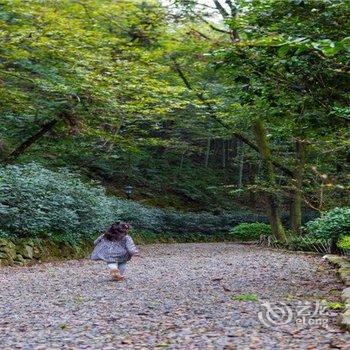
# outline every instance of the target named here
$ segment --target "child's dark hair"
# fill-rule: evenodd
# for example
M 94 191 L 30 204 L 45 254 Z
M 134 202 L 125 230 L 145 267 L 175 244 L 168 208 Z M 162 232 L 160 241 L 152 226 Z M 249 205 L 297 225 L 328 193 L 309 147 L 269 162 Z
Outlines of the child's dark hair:
M 128 231 L 131 227 L 131 225 L 125 222 L 120 221 L 113 224 L 112 225 L 106 232 L 104 235 L 106 239 L 110 240 L 111 241 L 121 241 L 128 233 Z

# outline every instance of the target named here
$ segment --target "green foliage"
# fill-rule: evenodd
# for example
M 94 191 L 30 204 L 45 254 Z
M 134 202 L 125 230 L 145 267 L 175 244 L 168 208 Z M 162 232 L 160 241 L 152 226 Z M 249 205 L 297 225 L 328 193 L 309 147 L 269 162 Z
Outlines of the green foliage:
M 245 222 L 266 221 L 266 217 L 262 215 L 258 215 L 250 212 L 238 212 L 221 213 L 220 215 L 216 215 L 204 212 L 200 213 L 189 213 L 167 212 L 165 213 L 164 222 L 164 231 L 176 232 L 180 233 L 193 232 L 204 233 L 227 232 L 234 226 Z
M 167 243 L 192 243 L 199 242 L 197 243 L 206 242 L 221 242 L 226 240 L 229 241 L 233 238 L 224 232 L 218 232 L 210 234 L 206 234 L 198 232 L 187 233 L 165 232 L 158 232 L 135 229 L 132 232 L 132 236 L 137 244 Z
M 254 302 L 258 301 L 258 296 L 256 294 L 249 293 L 245 294 L 235 295 L 231 297 L 232 299 L 232 300 L 244 302 Z
M 345 250 L 350 249 L 350 241 L 349 237 L 350 227 L 350 207 L 344 207 L 342 208 L 336 208 L 324 214 L 320 217 L 312 221 L 309 221 L 306 225 L 307 232 L 303 235 L 292 235 L 289 237 L 287 245 L 289 249 L 295 250 L 314 251 L 321 253 L 328 253 L 331 247 L 331 238 L 336 242 L 338 247 Z
M 288 241 L 286 247 L 289 249 L 297 251 L 303 251 L 316 252 L 324 254 L 325 253 L 329 253 L 329 242 L 327 239 L 323 238 L 317 238 L 311 235 L 293 235 L 288 238 Z
M 153 208 L 144 206 L 134 201 L 126 200 L 115 200 L 119 211 L 119 215 L 122 220 L 129 222 L 136 228 L 148 231 L 158 232 L 163 231 L 162 229 L 163 227 L 164 213 L 161 209 Z
M 341 208 L 335 208 L 329 211 L 319 218 L 313 221 L 309 222 L 306 226 L 309 233 L 316 238 L 320 238 L 327 239 L 333 238 L 337 239 L 342 235 L 348 235 L 350 232 L 350 207 L 343 207 Z
M 301 192 L 309 205 L 321 211 L 338 206 L 348 205 L 349 135 L 348 79 L 349 45 L 348 27 L 349 9 L 348 1 L 299 1 L 261 0 L 215 1 L 212 7 L 196 5 L 197 1 L 177 1 L 175 13 L 155 0 L 18 1 L 4 0 L 0 9 L 0 125 L 0 158 L 10 159 L 11 152 L 19 149 L 18 162 L 38 161 L 51 169 L 66 166 L 104 183 L 112 193 L 119 195 L 125 183 L 135 186 L 135 197 L 165 208 L 196 211 L 202 210 L 247 208 L 262 209 L 266 204 L 257 193 L 268 190 L 278 194 L 285 209 L 291 200 L 284 194 L 294 192 L 295 181 L 278 172 L 277 185 L 272 188 L 261 178 L 264 171 L 254 148 L 255 141 L 251 128 L 253 119 L 260 118 L 266 127 L 273 158 L 293 173 L 296 164 L 294 144 L 296 139 L 303 139 L 309 146 Z M 155 232 L 214 233 L 244 222 L 266 221 L 263 217 L 248 213 L 226 213 L 222 215 L 183 213 L 149 208 L 140 204 L 117 200 L 114 210 L 137 227 Z M 16 216 L 17 204 L 6 198 L 13 206 L 0 205 L 0 214 L 6 221 L 6 229 L 17 234 L 41 234 L 55 226 L 73 233 L 79 222 L 88 221 L 87 215 L 72 208 L 70 197 L 76 208 L 85 205 L 79 201 L 78 192 L 88 197 L 86 213 L 98 206 L 92 197 L 105 198 L 105 193 L 96 193 L 90 197 L 81 189 L 64 197 L 59 187 L 57 210 L 66 222 L 55 221 L 45 210 L 39 211 L 41 201 L 45 209 L 49 206 L 38 182 L 38 195 L 31 191 L 23 201 L 32 196 L 35 210 L 31 208 L 23 217 Z M 58 122 L 28 147 L 20 148 L 48 122 Z M 222 3 L 227 12 L 220 21 L 217 3 Z M 246 137 L 248 146 L 239 145 L 237 133 Z M 175 68 L 175 60 L 183 71 L 187 84 Z M 80 187 L 68 175 L 69 188 Z M 35 215 L 36 224 L 28 213 L 32 210 Z M 99 218 L 101 213 L 93 213 L 90 218 Z M 32 177 L 31 188 L 37 185 Z M 28 216 L 28 223 L 20 224 Z
M 350 234 L 346 235 L 342 235 L 339 240 L 337 244 L 338 247 L 345 250 L 350 252 Z
M 88 232 L 81 234 L 77 234 L 76 232 L 68 231 L 65 231 L 61 232 L 52 232 L 40 234 L 43 236 L 48 236 L 50 240 L 54 243 L 59 244 L 67 244 L 73 246 L 78 246 L 78 243 L 83 240 L 86 242 L 89 242 L 93 236 L 94 232 L 88 233 Z
M 105 191 L 102 187 L 82 182 L 77 176 L 66 169 L 54 172 L 32 163 L 27 165 L 17 166 L 8 166 L 0 168 L 0 207 L 1 211 L 0 226 L 2 230 L 18 237 L 53 235 L 56 240 L 63 239 L 72 242 L 93 234 L 117 219 L 117 208 L 114 201 L 105 195 Z
M 250 212 L 232 212 L 222 213 L 218 216 L 211 213 L 204 212 L 198 213 L 183 213 L 175 211 L 169 211 L 140 205 L 139 203 L 128 201 L 118 200 L 117 203 L 120 218 L 131 223 L 136 228 L 156 232 L 170 232 L 178 234 L 187 234 L 191 233 L 200 234 L 214 234 L 217 232 L 228 232 L 234 226 L 246 222 L 266 221 L 266 217 L 262 215 L 258 215 Z
M 327 308 L 331 310 L 342 310 L 344 308 L 344 304 L 340 302 L 334 302 L 330 301 L 326 303 Z
M 209 213 L 183 213 L 144 206 L 136 202 L 106 196 L 105 190 L 95 183 L 85 183 L 75 174 L 66 169 L 55 171 L 49 170 L 35 163 L 20 166 L 14 165 L 0 168 L 0 208 L 1 212 L 0 223 L 2 235 L 6 237 L 10 235 L 19 237 L 32 236 L 49 236 L 54 242 L 67 242 L 72 244 L 83 238 L 88 238 L 92 235 L 105 229 L 113 222 L 120 219 L 130 222 L 134 227 L 140 239 L 149 243 L 165 239 L 187 242 L 202 241 L 214 241 L 223 236 L 222 232 L 227 232 L 231 227 L 244 221 L 266 220 L 265 217 L 247 212 L 227 213 L 216 215 Z
M 254 223 L 242 223 L 231 229 L 229 233 L 236 238 L 244 241 L 253 240 L 258 240 L 261 234 L 262 235 L 271 235 L 271 230 L 270 225 L 264 223 L 260 223 L 256 222 Z

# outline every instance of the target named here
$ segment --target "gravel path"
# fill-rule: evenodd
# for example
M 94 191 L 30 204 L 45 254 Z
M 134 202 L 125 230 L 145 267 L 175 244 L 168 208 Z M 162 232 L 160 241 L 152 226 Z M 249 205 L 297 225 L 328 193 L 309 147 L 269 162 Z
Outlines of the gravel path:
M 307 318 L 308 324 L 297 323 L 295 319 L 284 325 L 273 325 L 269 329 L 259 321 L 258 312 L 266 309 L 261 304 L 267 301 L 271 303 L 285 302 L 295 313 L 300 302 L 312 302 L 313 309 L 319 299 L 338 300 L 341 286 L 331 268 L 321 263 L 319 257 L 286 253 L 244 245 L 219 243 L 215 244 L 189 244 L 155 245 L 141 247 L 142 257 L 133 259 L 128 266 L 128 278 L 123 284 L 110 281 L 106 267 L 103 263 L 84 260 L 50 263 L 30 267 L 0 268 L 0 350 L 11 349 L 183 349 L 318 349 L 350 349 L 350 335 L 342 332 L 335 324 L 336 312 L 332 312 L 324 317 L 318 325 L 310 325 L 315 319 Z M 245 295 L 242 299 L 255 298 L 253 294 L 258 297 L 258 301 L 232 300 L 233 296 Z

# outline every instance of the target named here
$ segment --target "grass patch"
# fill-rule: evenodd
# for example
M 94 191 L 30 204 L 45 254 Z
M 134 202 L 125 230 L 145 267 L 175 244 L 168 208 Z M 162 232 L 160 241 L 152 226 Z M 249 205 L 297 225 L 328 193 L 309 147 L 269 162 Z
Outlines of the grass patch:
M 254 302 L 258 301 L 258 296 L 256 294 L 248 293 L 246 294 L 241 294 L 232 296 L 231 299 L 235 301 L 246 302 Z
M 331 310 L 336 310 L 334 311 L 342 310 L 344 308 L 344 304 L 340 302 L 327 302 L 327 308 Z

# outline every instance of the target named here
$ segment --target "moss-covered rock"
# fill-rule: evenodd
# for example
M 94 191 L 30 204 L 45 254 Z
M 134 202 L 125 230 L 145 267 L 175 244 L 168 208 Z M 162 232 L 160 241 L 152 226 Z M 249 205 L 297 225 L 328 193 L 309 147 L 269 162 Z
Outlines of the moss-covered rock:
M 38 261 L 45 261 L 73 258 L 84 258 L 88 256 L 92 248 L 92 242 L 85 242 L 75 246 L 63 243 L 58 243 L 45 239 L 19 239 L 12 241 L 2 238 L 0 240 L 0 266 L 17 265 L 26 265 Z
M 345 259 L 344 257 L 336 255 L 328 254 L 323 257 L 332 264 L 338 266 L 339 266 L 344 263 Z
M 44 248 L 42 244 L 42 242 L 37 244 L 33 247 L 33 258 L 39 260 L 41 260 L 44 253 Z
M 345 329 L 349 331 L 350 331 L 350 308 L 347 309 L 347 310 L 340 315 L 339 320 L 339 324 Z
M 26 264 L 26 260 L 22 255 L 18 254 L 17 254 L 14 260 L 14 264 L 16 265 L 20 265 L 21 266 Z
M 0 247 L 5 246 L 7 245 L 9 241 L 4 238 L 0 238 Z
M 0 267 L 3 267 L 11 265 L 9 261 L 5 259 L 0 258 Z
M 343 303 L 347 303 L 350 308 L 350 287 L 349 287 L 345 289 L 344 289 L 341 295 L 342 299 L 345 302 Z
M 16 247 L 12 242 L 8 242 L 8 244 L 0 247 L 0 252 L 6 259 L 11 261 L 15 259 L 17 254 L 16 251 Z
M 339 320 L 339 324 L 345 329 L 350 330 L 350 272 L 350 262 L 348 258 L 342 256 L 330 255 L 326 255 L 325 258 L 327 260 L 338 268 L 338 273 L 343 282 L 347 288 L 344 289 L 342 293 L 342 300 L 345 305 L 344 311 L 340 315 Z
M 332 255 L 326 255 L 325 257 L 329 262 L 337 267 L 338 267 L 338 273 L 344 284 L 348 287 L 350 287 L 350 262 L 348 258 L 340 256 Z
M 0 250 L 0 259 L 6 259 L 7 255 L 6 253 Z
M 24 242 L 25 243 L 16 246 L 17 252 L 17 254 L 19 254 L 25 258 L 29 259 L 33 259 L 34 255 L 34 250 L 33 246 L 29 245 Z

